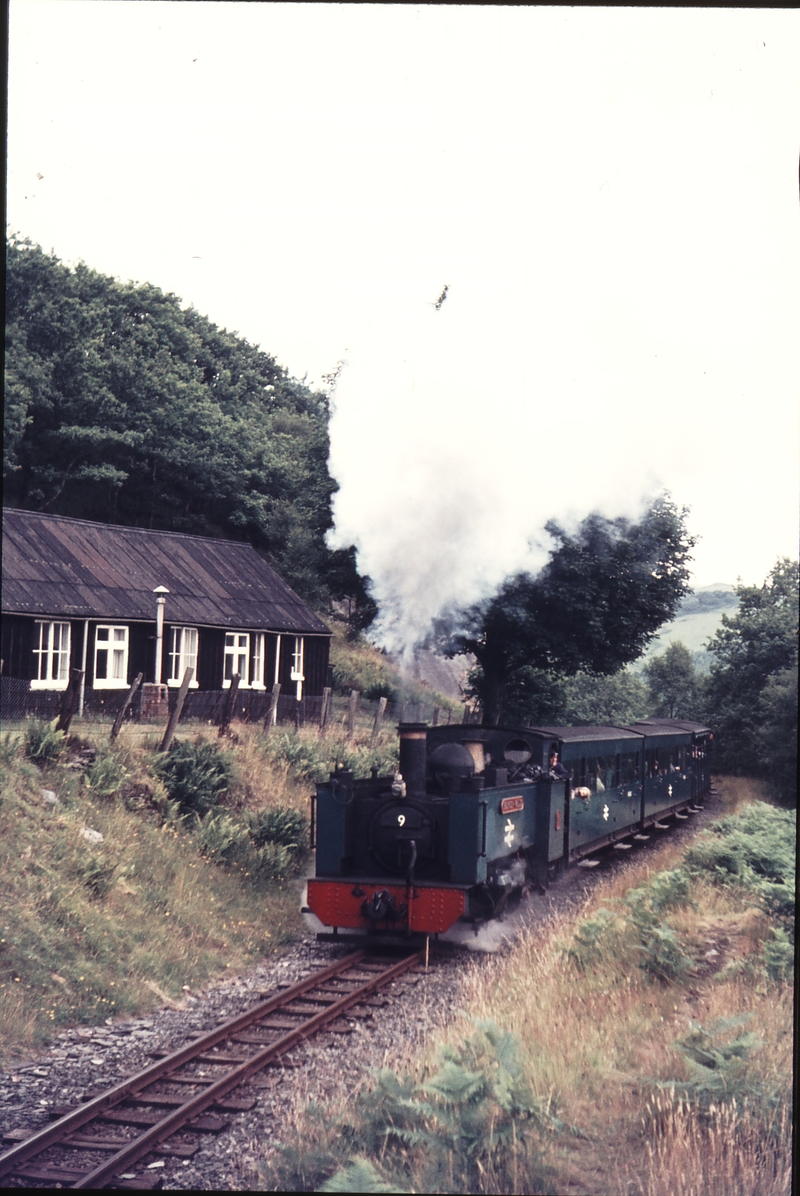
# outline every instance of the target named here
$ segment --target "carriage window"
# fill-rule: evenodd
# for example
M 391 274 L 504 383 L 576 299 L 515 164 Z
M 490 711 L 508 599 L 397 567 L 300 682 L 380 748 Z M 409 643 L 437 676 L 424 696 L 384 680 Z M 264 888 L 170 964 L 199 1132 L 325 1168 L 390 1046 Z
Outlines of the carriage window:
M 586 785 L 586 759 L 577 758 L 572 760 L 562 761 L 569 774 L 570 784 L 572 788 L 580 787 Z
M 639 779 L 639 753 L 635 752 L 629 752 L 621 755 L 620 760 L 620 783 L 623 785 L 630 785 L 636 783 Z
M 659 749 L 659 770 L 662 774 L 666 775 L 677 771 L 677 748 L 663 747 Z
M 602 793 L 615 786 L 615 758 L 611 755 L 597 756 L 596 771 L 596 792 Z
M 648 778 L 659 775 L 658 757 L 658 753 L 656 749 L 647 749 L 645 755 L 645 774 Z

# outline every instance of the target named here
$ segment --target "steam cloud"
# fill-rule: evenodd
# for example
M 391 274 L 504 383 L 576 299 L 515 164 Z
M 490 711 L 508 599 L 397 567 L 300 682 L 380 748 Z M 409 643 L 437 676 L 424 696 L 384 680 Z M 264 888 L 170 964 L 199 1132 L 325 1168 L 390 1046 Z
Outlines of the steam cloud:
M 350 348 L 336 391 L 331 430 L 333 472 L 341 487 L 335 498 L 336 544 L 356 543 L 360 570 L 370 575 L 381 611 L 374 637 L 393 653 L 407 652 L 424 639 L 433 619 L 446 609 L 469 604 L 491 593 L 511 571 L 541 568 L 548 556 L 549 540 L 543 526 L 552 517 L 572 527 L 591 510 L 635 518 L 661 483 L 627 393 L 616 397 L 592 377 L 591 353 L 582 361 L 543 325 L 538 336 L 516 339 L 513 315 L 466 288 L 453 287 L 439 311 L 433 303 L 441 288 L 431 287 L 431 300 L 400 304 Z M 681 440 L 666 428 L 658 447 L 677 451 Z
M 539 570 L 547 559 L 550 542 L 543 525 L 552 517 L 571 527 L 592 510 L 635 518 L 662 484 L 625 394 L 617 398 L 588 376 L 592 363 L 562 355 L 559 344 L 542 336 L 503 345 L 504 314 L 474 293 L 454 287 L 439 311 L 432 301 L 402 304 L 385 320 L 390 332 L 371 328 L 350 350 L 336 390 L 331 430 L 333 472 L 341 487 L 334 501 L 337 544 L 356 543 L 360 570 L 370 575 L 381 613 L 374 635 L 392 653 L 408 652 L 425 637 L 435 617 L 449 608 L 466 605 L 490 594 L 509 573 L 521 569 Z M 680 440 L 666 428 L 659 447 L 678 450 Z

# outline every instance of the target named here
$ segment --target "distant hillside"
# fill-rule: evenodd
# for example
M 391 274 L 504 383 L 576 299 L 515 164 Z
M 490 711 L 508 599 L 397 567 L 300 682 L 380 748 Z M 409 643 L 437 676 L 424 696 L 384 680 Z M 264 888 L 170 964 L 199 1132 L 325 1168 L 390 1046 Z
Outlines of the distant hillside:
M 720 625 L 722 614 L 734 615 L 738 607 L 738 600 L 732 587 L 723 583 L 716 583 L 712 586 L 702 587 L 684 599 L 676 618 L 665 626 L 649 647 L 644 659 L 662 652 L 672 643 L 680 640 L 692 653 L 704 655 L 705 646 Z

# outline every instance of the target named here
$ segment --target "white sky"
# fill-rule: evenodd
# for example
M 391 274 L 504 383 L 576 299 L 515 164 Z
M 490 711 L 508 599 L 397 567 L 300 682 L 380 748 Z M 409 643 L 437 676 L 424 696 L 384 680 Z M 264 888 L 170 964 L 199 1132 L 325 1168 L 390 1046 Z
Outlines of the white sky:
M 797 555 L 798 501 L 800 18 L 797 11 L 142 2 L 138 0 L 11 0 L 8 225 L 70 263 L 80 260 L 109 275 L 153 283 L 272 353 L 294 374 L 315 384 L 344 357 L 331 435 L 338 535 L 360 545 L 360 562 L 406 641 L 443 602 L 471 600 L 515 566 L 544 558 L 526 547 L 550 517 L 576 521 L 592 509 L 635 515 L 644 497 L 663 485 L 692 509 L 696 583 L 762 581 L 778 555 Z M 446 282 L 450 291 L 439 312 L 433 305 Z

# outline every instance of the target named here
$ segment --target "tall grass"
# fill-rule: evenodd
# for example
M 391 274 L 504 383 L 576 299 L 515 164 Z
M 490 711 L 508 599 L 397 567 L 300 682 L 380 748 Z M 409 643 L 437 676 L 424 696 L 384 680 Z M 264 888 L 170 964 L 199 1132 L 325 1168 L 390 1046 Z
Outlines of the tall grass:
M 792 1186 L 790 1109 L 785 1103 L 766 1127 L 762 1113 L 734 1100 L 710 1107 L 708 1122 L 699 1121 L 692 1103 L 668 1091 L 651 1097 L 646 1104 L 641 1124 L 646 1146 L 643 1174 L 635 1187 L 629 1188 L 633 1196 L 762 1196 L 789 1196 Z

